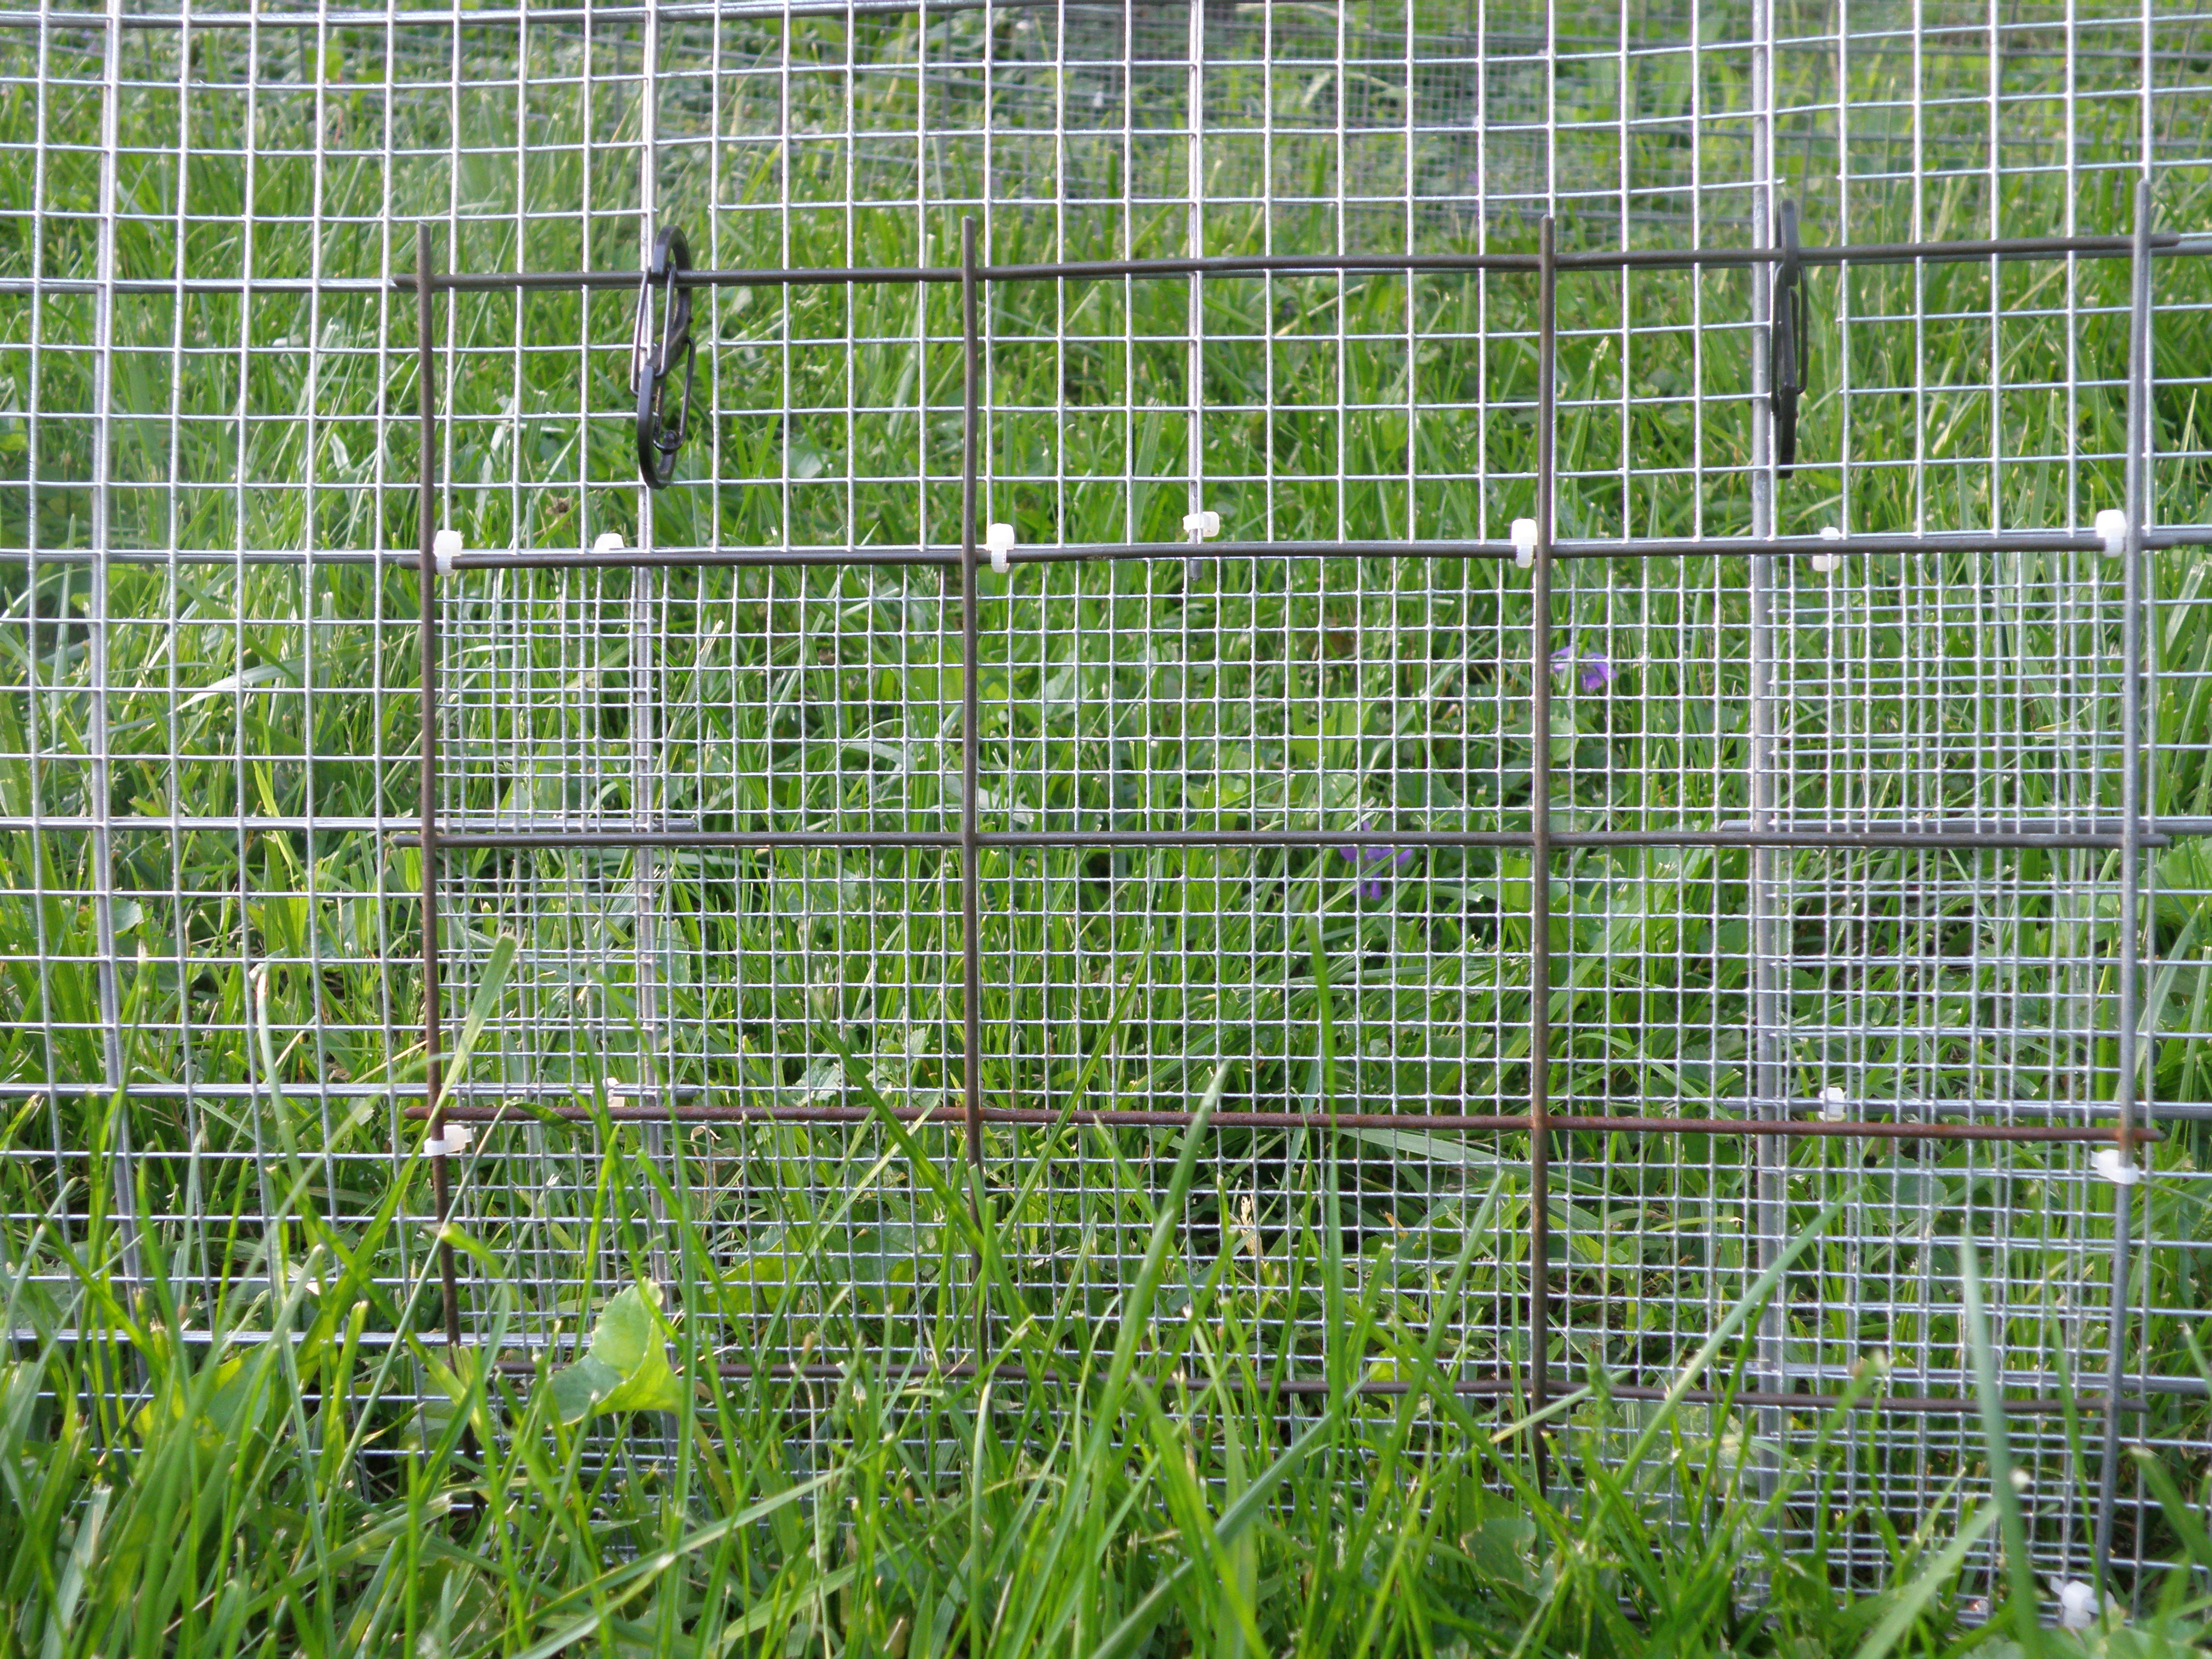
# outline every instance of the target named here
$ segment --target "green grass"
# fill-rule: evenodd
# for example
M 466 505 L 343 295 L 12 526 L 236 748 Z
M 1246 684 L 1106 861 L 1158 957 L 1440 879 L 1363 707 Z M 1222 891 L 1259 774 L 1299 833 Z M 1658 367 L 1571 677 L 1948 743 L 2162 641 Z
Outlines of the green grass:
M 425 1285 L 380 1273 L 380 1231 L 328 1224 L 312 1163 L 287 1152 L 271 1166 L 292 1223 L 263 1297 L 228 1310 L 262 1340 L 210 1349 L 179 1340 L 189 1322 L 157 1263 L 144 1297 L 126 1304 L 100 1266 L 114 1238 L 99 1221 L 71 1247 L 39 1237 L 77 1281 L 56 1310 L 89 1340 L 46 1327 L 8 1365 L 0 1402 L 7 1644 L 21 1653 L 1110 1653 L 1946 1654 L 1988 1650 L 1990 1632 L 1962 1624 L 1964 1550 L 1996 1516 L 1948 1492 L 1890 1549 L 1890 1588 L 1859 1595 L 1831 1581 L 1823 1547 L 1778 1548 L 1778 1517 L 1811 1502 L 1863 1419 L 1839 1412 L 1817 1423 L 1802 1454 L 1764 1465 L 1729 1405 L 1740 1334 L 1778 1274 L 1729 1311 L 1676 1380 L 1722 1388 L 1717 1405 L 1590 1403 L 1553 1426 L 1554 1468 L 1572 1468 L 1579 1498 L 1563 1507 L 1534 1485 L 1525 1425 L 1426 1390 L 1359 1403 L 1266 1407 L 1218 1328 L 1218 1270 L 1178 1314 L 1161 1307 L 1192 1156 L 1170 1178 L 1118 1325 L 1079 1324 L 1076 1380 L 1048 1388 L 893 1368 L 860 1347 L 837 1372 L 811 1382 L 739 1382 L 718 1376 L 696 1320 L 678 1316 L 614 1357 L 627 1376 L 672 1357 L 660 1413 L 592 1413 L 544 1377 L 447 1370 L 436 1347 L 364 1340 L 374 1325 L 417 1326 Z M 2178 1654 L 2199 1639 L 2203 1610 L 2176 1578 L 2127 1632 L 2043 1638 L 2046 1653 Z M 958 1175 L 887 1122 L 852 1190 L 905 1165 L 963 1252 L 991 1237 L 969 1218 Z M 681 1186 L 685 1169 L 631 1160 L 616 1144 L 593 1192 L 593 1224 L 634 1258 L 647 1249 L 644 1193 Z M 1007 1370 L 1058 1360 L 1072 1304 L 1038 1319 L 994 1251 L 983 1269 Z M 1345 1314 L 1401 1378 L 1436 1378 L 1438 1340 L 1391 1320 L 1386 1299 L 1339 1282 Z M 721 1269 L 696 1224 L 678 1218 L 668 1307 L 690 1306 Z M 14 1271 L 8 1301 L 19 1329 L 39 1301 Z M 1472 1232 L 1441 1296 L 1462 1291 L 1480 1236 Z M 502 1308 L 501 1265 L 469 1243 Z M 789 1322 L 795 1296 L 781 1289 L 763 1321 Z M 1594 1455 L 1613 1435 L 1630 1473 Z
M 972 1194 L 950 1135 L 788 1125 L 704 1132 L 537 1124 L 479 1143 L 457 1234 L 478 1343 L 508 1358 L 578 1340 L 624 1287 L 663 1285 L 684 1408 L 563 1424 L 550 1382 L 514 1371 L 453 1376 L 416 1334 L 441 1328 L 425 1176 L 396 1113 L 420 1075 L 414 856 L 374 836 L 264 823 L 117 839 L 116 904 L 94 900 L 91 837 L 0 831 L 10 1325 L 3 1651 L 1921 1652 L 1996 1646 L 1966 1603 L 1999 1593 L 1991 1540 L 2018 1525 L 2046 1556 L 2082 1531 L 2096 1477 L 2094 1409 L 1997 1443 L 1972 1423 L 1885 1441 L 1867 1413 L 1779 1415 L 1734 1406 L 1747 1345 L 1724 1346 L 1720 1400 L 1579 1401 L 1540 1491 L 1514 1401 L 1464 1400 L 1427 1383 L 1470 1372 L 1525 1378 L 1528 1200 L 1522 1150 L 1478 1137 L 997 1130 Z M 1396 828 L 1525 823 L 1534 741 L 1551 744 L 1555 820 L 1664 829 L 1748 810 L 1748 576 L 1742 562 L 1577 565 L 1561 577 L 1557 632 L 1621 676 L 1528 730 L 1525 586 L 1487 567 L 1224 565 L 1030 568 L 987 582 L 982 735 L 989 811 L 1036 826 Z M 1389 1110 L 1431 1098 L 1511 1113 L 1526 1099 L 1526 859 L 1437 853 L 1364 901 L 1328 852 L 1024 854 L 986 860 L 985 1085 L 991 1103 Z M 1208 285 L 1202 425 L 1185 382 L 1183 283 L 1010 288 L 994 296 L 990 509 L 1030 540 L 1175 539 L 1196 470 L 1234 535 L 1493 535 L 1528 508 L 1535 359 L 1527 283 L 1372 276 Z M 934 573 L 576 574 L 457 582 L 447 613 L 454 806 L 471 812 L 651 811 L 716 828 L 941 829 L 961 664 Z M 456 857 L 447 945 L 487 1019 L 471 1080 L 520 1100 L 599 1103 L 652 1076 L 718 1098 L 940 1102 L 958 1075 L 957 864 L 933 853 Z M 3 570 L 8 695 L 0 700 L 0 811 L 338 818 L 413 810 L 416 591 L 410 572 L 119 567 L 96 595 L 82 565 Z M 2117 649 L 2116 569 L 2100 560 L 2019 555 L 1987 564 L 1931 556 L 1779 577 L 1786 805 L 1870 813 L 2112 811 L 2109 760 L 2094 776 L 2060 763 L 2116 729 L 2081 680 Z M 1814 277 L 1808 461 L 1780 498 L 1780 528 L 2081 523 L 2117 497 L 2124 268 L 1860 271 Z M 1777 858 L 1796 885 L 1783 1088 L 1806 1099 L 1846 1075 L 1868 1098 L 2107 1098 L 2115 863 L 2101 854 Z M 112 496 L 119 546 L 341 551 L 413 543 L 413 314 L 407 302 L 326 295 L 118 303 Z M 953 297 L 944 290 L 720 294 L 702 304 L 702 387 L 719 414 L 653 511 L 661 544 L 944 541 L 955 534 L 959 386 Z M 1779 1339 L 1796 1360 L 1887 1351 L 1962 1374 L 1981 1342 L 2002 1366 L 2094 1370 L 2109 1224 L 2079 1150 L 1788 1155 L 1788 1225 L 1806 1229 Z M 379 36 L 338 31 L 318 100 L 235 100 L 244 47 L 196 36 L 199 88 L 125 99 L 124 274 L 307 276 L 319 201 L 325 271 L 381 270 L 376 223 L 443 210 L 443 112 L 400 95 L 400 129 L 429 150 L 393 167 L 343 154 L 386 115 Z M 1753 1085 L 1748 856 L 1652 849 L 1564 859 L 1554 878 L 1553 1099 L 1590 1110 L 1733 1111 Z M 1562 291 L 1561 520 L 1570 534 L 1740 531 L 1749 522 L 1742 275 L 1577 276 Z M 629 296 L 453 301 L 442 360 L 452 522 L 473 546 L 641 534 L 622 403 Z M 1552 1357 L 1614 1385 L 1668 1386 L 1706 1334 L 1751 1312 L 1741 1149 L 1563 1138 L 1553 1199 L 1561 1346 Z M 524 130 L 531 148 L 464 161 L 468 231 L 441 257 L 467 269 L 626 264 L 635 258 L 627 149 L 586 176 L 568 88 Z M 0 543 L 50 551 L 88 544 L 88 300 L 49 297 L 40 351 L 0 350 Z M 2157 854 L 2150 1086 L 2165 1101 L 2209 1101 L 2203 853 Z M 2211 635 L 2194 557 L 2161 558 L 2154 791 L 2159 811 L 2212 813 L 2203 730 Z M 793 242 L 726 205 L 710 257 L 723 264 L 943 259 L 957 211 L 794 218 Z M 2169 1395 L 2130 1420 L 2170 1451 L 2130 1486 L 2122 1545 L 2209 1568 L 2191 1510 L 2208 1479 L 2203 1402 Z M 710 189 L 725 205 L 846 188 L 829 151 L 671 150 L 667 213 L 704 242 Z M 41 107 L 32 85 L 0 86 L 0 142 L 25 144 L 43 118 L 50 207 L 97 206 L 95 158 L 64 144 L 99 62 L 81 40 Z M 2211 1292 L 2199 1249 L 2141 1259 L 2149 1370 L 2201 1376 L 2192 1344 Z M 2161 389 L 2159 518 L 2203 521 L 2203 415 L 2185 386 Z M 2060 204 L 2025 174 L 1999 202 L 1955 178 L 1934 194 L 1929 235 L 2052 228 Z M 1066 252 L 1180 251 L 1181 215 L 1087 205 L 1066 216 Z M 2154 1153 L 2159 1237 L 2210 1236 L 2186 1131 Z M 2198 261 L 2160 268 L 2163 361 L 2206 358 Z M 1000 208 L 992 255 L 1052 252 L 1049 210 Z M 514 145 L 512 94 L 462 101 L 471 145 Z M 1023 1381 L 957 1375 L 978 1311 Z M 54 217 L 39 257 L 84 273 L 86 221 Z M 1848 375 L 1853 454 L 1925 458 L 1918 472 L 1839 470 Z M 1990 1279 L 1983 1338 L 1945 1289 L 1980 1261 Z M 1855 235 L 1913 229 L 1898 201 L 1855 202 Z M 266 44 L 271 85 L 313 85 L 298 42 Z M 791 1361 L 831 1370 L 796 1382 L 726 1376 L 718 1365 Z M 174 84 L 173 45 L 134 40 L 132 68 Z M 1832 662 L 1867 665 L 1840 713 L 1818 694 Z M 1873 104 L 1904 71 L 1861 59 L 1851 95 Z M 896 83 L 861 112 L 887 130 L 915 118 Z M 871 52 L 908 61 L 905 24 L 866 26 Z M 9 220 L 0 269 L 33 268 L 27 220 Z M 834 62 L 842 26 L 808 23 L 793 46 Z M 2144 1595 L 2190 1640 L 2180 1578 Z M 32 337 L 30 302 L 0 297 L 0 338 Z M 27 212 L 27 168 L 0 168 L 0 211 Z M 107 1079 L 111 1024 L 134 1099 L 80 1086 Z M 2169 224 L 2206 222 L 2201 187 L 2162 201 Z M 1320 216 L 1274 227 L 1279 247 L 1325 242 Z M 1249 246 L 1259 222 L 1209 217 L 1218 247 Z M 533 72 L 580 72 L 550 31 Z M 2085 228 L 2124 228 L 2115 199 L 2084 203 Z M 1340 1405 L 1269 1385 L 1325 1376 Z M 656 933 L 640 927 L 634 888 L 657 896 Z

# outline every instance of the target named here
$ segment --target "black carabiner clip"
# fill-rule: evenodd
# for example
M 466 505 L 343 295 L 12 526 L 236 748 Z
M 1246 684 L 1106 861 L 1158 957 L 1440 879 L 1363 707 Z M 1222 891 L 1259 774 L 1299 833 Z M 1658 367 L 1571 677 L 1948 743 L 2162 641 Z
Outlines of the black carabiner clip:
M 1773 281 L 1771 376 L 1777 465 L 1781 478 L 1791 477 L 1796 462 L 1799 401 L 1808 381 L 1809 354 L 1797 204 L 1784 200 L 1778 210 L 1780 258 Z
M 668 225 L 655 238 L 650 265 L 641 278 L 632 346 L 631 387 L 637 398 L 636 445 L 641 476 L 649 489 L 660 489 L 672 481 L 676 453 L 684 441 L 690 424 L 696 367 L 696 347 L 691 333 L 691 298 L 678 277 L 692 268 L 688 243 L 680 228 Z M 666 392 L 667 378 L 679 352 L 684 359 L 684 390 L 682 407 L 671 422 Z M 662 292 L 659 327 L 654 327 L 653 296 L 657 285 Z

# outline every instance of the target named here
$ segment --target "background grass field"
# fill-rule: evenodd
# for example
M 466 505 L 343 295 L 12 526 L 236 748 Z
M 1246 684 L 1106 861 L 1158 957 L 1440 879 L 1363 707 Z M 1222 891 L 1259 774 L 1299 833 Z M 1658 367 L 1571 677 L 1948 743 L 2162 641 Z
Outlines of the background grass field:
M 1729 1402 L 1756 1369 L 1753 1166 L 1733 1146 L 1562 1139 L 1553 1273 L 1563 1300 L 1558 1370 L 1599 1395 L 1555 1424 L 1540 1490 L 1518 1406 L 1440 1386 L 1526 1370 L 1526 1147 L 1472 1137 L 994 1130 L 988 1178 L 971 1194 L 955 1141 L 881 1122 L 684 1131 L 542 1122 L 531 1111 L 668 1097 L 866 1107 L 931 1103 L 959 1073 L 957 863 L 933 851 L 486 854 L 456 858 L 448 884 L 454 1015 L 474 1011 L 459 1089 L 514 1115 L 478 1144 L 453 1237 L 466 1268 L 471 1369 L 417 1334 L 440 1328 L 426 1174 L 400 1113 L 419 1077 L 412 302 L 374 284 L 293 291 L 301 278 L 385 278 L 439 219 L 459 270 L 626 268 L 636 262 L 638 53 L 630 25 L 15 35 L 0 78 L 0 535 L 10 694 L 0 702 L 9 1085 L 6 1643 L 38 1652 L 1954 1651 L 2076 1569 L 2096 1475 L 2108 1190 L 2086 1148 L 1790 1152 L 1777 1354 L 1831 1389 L 2051 1393 L 2068 1408 L 2008 1433 L 1974 1419 L 1760 1413 Z M 1529 870 L 1515 854 L 1453 850 L 1401 860 L 1390 830 L 1521 826 L 1535 740 L 1551 744 L 1554 818 L 1567 826 L 1708 829 L 1750 811 L 1753 603 L 1744 560 L 1589 562 L 1563 572 L 1554 636 L 1571 651 L 1552 726 L 1529 731 L 1527 589 L 1487 566 L 1314 559 L 1032 567 L 985 582 L 985 809 L 994 823 L 1042 829 L 1242 827 L 1341 831 L 1335 850 L 1008 854 L 987 865 L 985 1091 L 994 1103 L 1516 1112 L 1528 1083 Z M 1202 502 L 1232 535 L 1495 536 L 1528 507 L 1533 475 L 1533 289 L 1524 280 L 1394 276 L 1007 287 L 992 295 L 988 509 L 1027 541 L 1170 540 Z M 1739 1112 L 1759 1057 L 1751 1050 L 1753 915 L 1779 921 L 1784 1043 L 1768 1061 L 1792 1099 L 2082 1112 L 2111 1098 L 2118 916 L 2104 853 L 1750 855 L 1662 848 L 1564 860 L 1554 879 L 1553 1096 L 1591 1111 Z M 939 830 L 951 822 L 960 673 L 954 609 L 937 574 L 888 569 L 483 575 L 456 583 L 447 613 L 445 807 L 455 820 Z M 702 392 L 713 413 L 684 483 L 643 507 L 622 410 L 631 298 L 467 296 L 441 317 L 447 510 L 472 547 L 942 544 L 957 533 L 956 297 L 945 289 L 718 293 L 701 298 Z M 1048 19 L 1020 15 L 670 25 L 662 213 L 720 266 L 944 261 L 964 200 L 988 202 L 992 258 L 1182 252 L 1173 58 L 1052 80 Z M 1778 807 L 1808 816 L 2024 821 L 2110 815 L 2118 804 L 2118 568 L 2081 555 L 1869 561 L 1778 572 L 1771 606 Z M 1815 390 L 1804 465 L 1778 497 L 1778 528 L 2085 524 L 2118 495 L 2126 268 L 2118 262 L 1865 268 L 1814 277 Z M 1214 249 L 1532 246 L 1542 159 L 1510 138 L 1413 145 L 1391 131 L 1475 94 L 1522 97 L 1532 46 L 1492 18 L 1492 72 L 1450 64 L 1392 88 L 1334 34 L 1227 35 L 1206 92 L 1228 127 L 1264 107 L 1279 137 L 1213 143 L 1204 242 Z M 1814 240 L 2125 229 L 2130 21 L 2008 36 L 2002 82 L 2027 153 L 2064 139 L 2073 171 L 1972 161 L 1980 69 L 1914 113 L 1893 36 L 1847 60 L 1781 53 Z M 1739 533 L 1752 523 L 1747 277 L 1579 275 L 1562 288 L 1561 527 L 1572 535 Z M 1553 76 L 1569 246 L 1745 240 L 1740 55 L 1582 54 Z M 2207 1381 L 2196 1343 L 2206 1236 L 2194 1130 L 2177 1124 L 2145 1204 L 2130 1372 Z M 2210 1102 L 2200 923 L 2212 872 L 2187 842 L 2153 855 L 2148 1088 L 2168 1105 Z M 2203 566 L 2161 555 L 2155 570 L 2153 810 L 2201 814 Z M 2206 278 L 2190 258 L 2158 267 L 2160 522 L 2203 522 Z M 2129 1437 L 2149 1449 L 2124 1506 L 2122 1553 L 2212 1567 L 2197 1522 L 2208 1431 L 2201 1397 L 2155 1394 Z M 2157 1621 L 2117 1640 L 2183 1643 L 2198 1612 L 2179 1577 L 2146 1576 Z M 2163 222 L 2202 228 L 2203 169 L 2161 179 Z M 1132 118 L 1051 141 L 1092 80 Z M 2202 29 L 2160 32 L 2159 62 L 2185 92 Z M 1701 1348 L 1720 1402 L 1611 1396 L 1685 1385 Z M 626 1286 L 659 1285 L 674 1380 Z M 548 1377 L 599 1321 L 605 1370 Z M 1923 157 L 1924 188 L 1836 156 Z M 1581 131 L 1647 118 L 1626 157 Z M 2176 96 L 2153 125 L 2186 150 L 2193 109 Z M 1001 1365 L 964 1370 L 980 1308 Z M 154 286 L 100 296 L 100 224 L 116 276 Z

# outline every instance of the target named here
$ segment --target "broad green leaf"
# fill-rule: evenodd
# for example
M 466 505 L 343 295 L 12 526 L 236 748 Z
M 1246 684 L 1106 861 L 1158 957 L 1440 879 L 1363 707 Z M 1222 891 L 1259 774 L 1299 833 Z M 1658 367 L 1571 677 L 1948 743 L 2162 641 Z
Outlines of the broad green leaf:
M 657 1310 L 660 1300 L 659 1287 L 649 1280 L 624 1289 L 607 1304 L 596 1323 L 586 1357 L 555 1373 L 548 1382 L 557 1413 L 563 1424 L 574 1424 L 599 1413 L 682 1410 L 688 1393 L 670 1364 Z

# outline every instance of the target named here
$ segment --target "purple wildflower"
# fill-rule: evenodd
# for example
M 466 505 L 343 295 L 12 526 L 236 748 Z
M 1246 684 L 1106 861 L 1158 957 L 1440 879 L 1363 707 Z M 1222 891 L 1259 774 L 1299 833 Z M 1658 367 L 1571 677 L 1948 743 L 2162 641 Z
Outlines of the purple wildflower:
M 1579 663 L 1581 689 L 1586 692 L 1596 692 L 1610 684 L 1617 677 L 1617 670 L 1602 653 L 1594 649 L 1583 651 L 1577 659 L 1575 647 L 1571 643 L 1554 651 L 1551 659 L 1554 674 L 1567 673 Z
M 1392 872 L 1413 861 L 1414 849 L 1387 847 L 1347 845 L 1336 848 L 1338 856 L 1358 868 L 1362 878 L 1359 889 L 1361 897 L 1371 900 L 1380 900 L 1388 895 L 1388 878 Z M 1371 829 L 1370 821 L 1363 821 L 1357 826 L 1358 833 L 1365 834 Z

